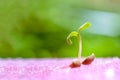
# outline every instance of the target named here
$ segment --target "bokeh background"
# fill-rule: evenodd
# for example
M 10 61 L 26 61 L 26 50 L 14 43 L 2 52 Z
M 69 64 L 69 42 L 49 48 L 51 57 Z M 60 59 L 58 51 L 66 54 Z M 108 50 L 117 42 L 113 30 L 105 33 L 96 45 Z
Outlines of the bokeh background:
M 82 54 L 83 56 L 87 56 L 91 54 L 93 52 L 95 53 L 96 57 L 120 57 L 120 0 L 0 0 L 0 57 L 3 58 L 19 58 L 17 57 L 26 58 L 58 58 L 69 57 L 69 58 L 78 56 L 77 55 L 78 49 L 78 43 L 77 38 L 73 38 L 73 45 L 69 46 L 66 42 L 67 37 L 70 32 L 78 29 L 80 25 L 81 25 L 88 21 L 92 23 L 92 26 L 88 29 L 82 32 L 81 33 L 83 41 L 83 50 Z

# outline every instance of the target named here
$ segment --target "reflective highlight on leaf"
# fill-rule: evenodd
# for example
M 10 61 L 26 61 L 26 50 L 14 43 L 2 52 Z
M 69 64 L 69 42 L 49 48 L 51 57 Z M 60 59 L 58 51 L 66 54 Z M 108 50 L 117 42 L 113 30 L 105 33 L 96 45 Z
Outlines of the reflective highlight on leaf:
M 81 26 L 80 27 L 78 30 L 79 32 L 84 30 L 90 27 L 91 25 L 91 23 L 89 22 L 87 22 Z
M 76 36 L 74 37 L 78 37 L 79 33 L 75 31 L 74 31 L 70 33 L 67 38 L 67 42 L 70 46 L 72 43 L 72 42 L 70 38 Z

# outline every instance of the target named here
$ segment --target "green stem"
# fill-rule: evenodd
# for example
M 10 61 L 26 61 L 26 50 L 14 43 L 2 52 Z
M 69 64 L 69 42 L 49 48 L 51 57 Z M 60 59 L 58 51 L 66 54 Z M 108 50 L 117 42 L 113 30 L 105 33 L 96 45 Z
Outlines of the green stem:
M 82 49 L 82 39 L 79 33 L 78 36 L 78 42 L 79 40 L 78 44 L 79 43 L 78 47 L 79 45 L 78 52 L 78 59 L 80 60 L 81 59 Z

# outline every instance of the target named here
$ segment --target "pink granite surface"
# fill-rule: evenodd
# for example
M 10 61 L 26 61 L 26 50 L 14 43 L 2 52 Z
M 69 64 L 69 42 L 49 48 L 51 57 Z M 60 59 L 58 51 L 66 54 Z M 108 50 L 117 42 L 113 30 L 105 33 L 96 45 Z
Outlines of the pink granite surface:
M 72 59 L 0 59 L 0 80 L 120 80 L 120 59 L 118 58 L 110 58 L 102 59 L 98 58 L 100 59 L 95 59 L 91 65 L 81 65 L 81 67 L 75 68 L 70 68 L 69 65 L 71 63 Z

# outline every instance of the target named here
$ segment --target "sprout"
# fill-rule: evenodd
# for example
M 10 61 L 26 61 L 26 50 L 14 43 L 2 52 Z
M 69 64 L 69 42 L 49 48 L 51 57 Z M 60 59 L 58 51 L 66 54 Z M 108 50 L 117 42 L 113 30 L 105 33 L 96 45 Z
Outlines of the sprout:
M 95 58 L 94 53 L 92 53 L 92 55 L 88 57 L 82 62 L 81 61 L 82 47 L 82 39 L 80 33 L 82 31 L 90 27 L 91 25 L 91 23 L 89 22 L 87 22 L 81 26 L 80 27 L 78 30 L 79 31 L 74 31 L 69 34 L 67 38 L 67 42 L 70 46 L 72 44 L 71 37 L 77 37 L 78 39 L 79 47 L 78 54 L 78 58 L 73 60 L 72 65 L 71 63 L 70 67 L 79 67 L 82 65 L 80 64 L 86 65 L 91 64 Z

